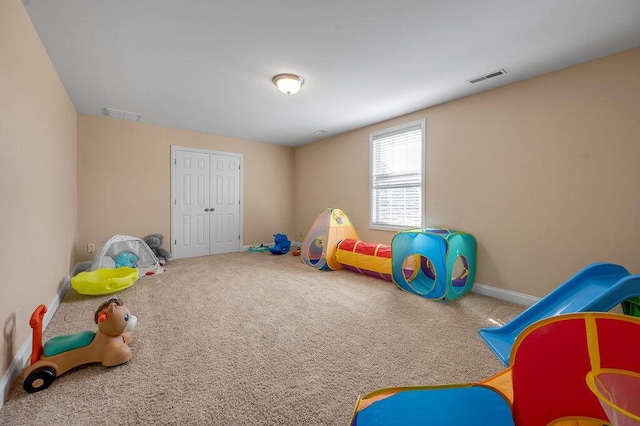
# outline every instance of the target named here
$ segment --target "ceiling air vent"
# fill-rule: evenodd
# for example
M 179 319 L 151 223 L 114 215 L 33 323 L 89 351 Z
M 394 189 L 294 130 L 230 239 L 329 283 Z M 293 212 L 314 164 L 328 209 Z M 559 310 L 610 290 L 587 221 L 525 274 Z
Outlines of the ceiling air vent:
M 471 84 L 475 83 L 501 75 L 506 74 L 506 70 L 502 69 L 501 70 L 495 71 L 475 78 L 468 80 Z
M 131 112 L 110 108 L 104 108 L 104 114 L 109 117 L 124 120 L 136 121 L 140 121 L 141 115 L 140 113 Z

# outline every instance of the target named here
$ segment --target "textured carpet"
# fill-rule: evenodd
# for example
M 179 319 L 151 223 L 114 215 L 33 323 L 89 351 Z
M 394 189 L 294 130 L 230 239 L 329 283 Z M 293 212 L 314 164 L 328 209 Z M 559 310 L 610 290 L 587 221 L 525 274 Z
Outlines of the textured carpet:
M 479 328 L 492 324 L 489 319 L 508 321 L 525 307 L 470 293 L 459 300 L 445 303 L 428 300 L 403 291 L 391 283 L 345 271 L 321 272 L 302 264 L 297 256 L 246 252 L 170 261 L 164 274 L 144 278 L 118 294 L 138 318 L 132 346 L 133 359 L 122 366 L 107 368 L 95 364 L 79 367 L 57 378 L 48 389 L 31 395 L 23 391 L 21 380 L 14 383 L 0 415 L 0 422 L 7 425 L 118 425 L 125 424 L 288 425 L 348 425 L 357 397 L 383 387 L 471 382 L 482 380 L 504 368 L 476 334 Z M 83 296 L 70 289 L 44 334 L 44 338 L 94 329 L 93 312 L 106 297 Z

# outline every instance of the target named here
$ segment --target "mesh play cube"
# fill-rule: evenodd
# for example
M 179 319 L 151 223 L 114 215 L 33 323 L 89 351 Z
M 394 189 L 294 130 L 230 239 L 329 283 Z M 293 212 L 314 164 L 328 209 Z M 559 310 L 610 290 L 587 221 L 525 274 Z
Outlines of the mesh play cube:
M 457 299 L 471 290 L 475 277 L 477 253 L 477 244 L 473 235 L 461 231 L 433 228 L 419 229 L 405 230 L 396 234 L 392 241 L 392 279 L 402 289 L 416 294 L 423 297 L 434 299 Z

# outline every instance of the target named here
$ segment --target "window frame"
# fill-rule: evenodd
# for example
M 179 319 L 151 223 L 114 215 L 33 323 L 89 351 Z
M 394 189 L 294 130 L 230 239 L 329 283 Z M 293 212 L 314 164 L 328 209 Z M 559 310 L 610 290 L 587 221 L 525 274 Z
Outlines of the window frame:
M 426 119 L 421 119 L 370 133 L 369 150 L 369 229 L 397 231 L 413 228 L 424 228 L 426 223 Z M 420 208 L 420 223 L 414 226 L 413 224 L 388 224 L 374 223 L 374 197 L 373 193 L 374 189 L 373 185 L 374 177 L 374 144 L 377 139 L 383 137 L 401 133 L 412 130 L 419 126 L 421 137 L 421 145 L 420 190 L 421 197 Z

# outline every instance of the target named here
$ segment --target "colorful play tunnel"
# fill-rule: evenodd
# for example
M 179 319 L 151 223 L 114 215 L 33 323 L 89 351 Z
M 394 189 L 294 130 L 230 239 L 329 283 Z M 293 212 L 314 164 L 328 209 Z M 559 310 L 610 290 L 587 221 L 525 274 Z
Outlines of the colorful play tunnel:
M 475 277 L 477 252 L 477 244 L 475 238 L 470 234 L 461 231 L 431 228 L 424 229 L 411 229 L 397 233 L 392 240 L 392 279 L 402 289 L 427 298 L 436 299 L 456 299 L 469 292 L 473 285 Z
M 336 252 L 336 258 L 343 268 L 366 275 L 391 281 L 392 264 L 391 261 L 391 247 L 387 245 L 370 243 L 359 240 L 346 238 L 339 243 Z
M 359 239 L 356 231 L 347 215 L 342 210 L 329 208 L 319 215 L 305 237 L 301 250 L 301 259 L 305 264 L 320 270 L 332 270 L 345 269 L 393 282 L 402 289 L 426 298 L 452 300 L 462 296 L 470 291 L 474 283 L 476 267 L 477 245 L 473 235 L 460 231 L 434 228 L 412 229 L 397 233 L 393 238 L 391 246 L 366 242 Z

